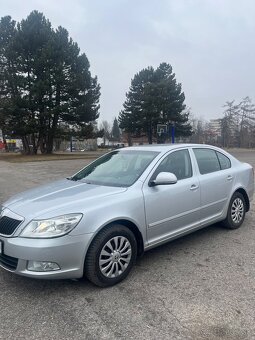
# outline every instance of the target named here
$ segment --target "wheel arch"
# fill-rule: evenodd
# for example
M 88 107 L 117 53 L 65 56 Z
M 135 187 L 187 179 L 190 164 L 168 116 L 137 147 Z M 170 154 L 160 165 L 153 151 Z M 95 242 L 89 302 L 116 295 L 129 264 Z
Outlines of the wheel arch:
M 136 224 L 128 220 L 122 219 L 118 219 L 120 220 L 114 220 L 116 221 L 109 223 L 112 224 L 119 224 L 124 226 L 131 230 L 134 234 L 137 242 L 137 254 L 138 256 L 142 256 L 144 252 L 144 241 L 141 233 L 139 229 L 136 225 Z
M 93 237 L 90 241 L 90 243 L 87 249 L 88 250 L 92 243 L 95 237 L 103 230 L 111 225 L 118 224 L 126 227 L 131 231 L 132 231 L 136 239 L 137 243 L 137 254 L 138 256 L 142 256 L 144 252 L 144 242 L 142 234 L 139 229 L 137 225 L 133 222 L 127 219 L 121 218 L 123 219 L 118 219 L 110 221 L 105 224 L 100 228 L 97 231 L 93 236 Z
M 244 190 L 246 189 L 244 189 L 240 187 L 241 188 L 236 189 L 234 193 L 238 192 L 243 195 L 245 201 L 246 211 L 247 213 L 250 209 L 250 203 L 248 195 L 246 191 Z

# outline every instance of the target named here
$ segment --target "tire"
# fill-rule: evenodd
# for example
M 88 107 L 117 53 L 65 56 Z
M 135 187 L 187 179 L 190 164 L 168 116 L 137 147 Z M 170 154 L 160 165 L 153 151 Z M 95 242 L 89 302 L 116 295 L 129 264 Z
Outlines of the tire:
M 85 275 L 91 282 L 100 287 L 105 287 L 115 285 L 127 277 L 135 262 L 137 255 L 137 244 L 136 239 L 131 230 L 124 226 L 117 224 L 111 224 L 99 232 L 91 243 L 86 256 L 84 269 Z
M 238 192 L 235 192 L 231 198 L 226 219 L 222 223 L 225 228 L 231 229 L 235 229 L 239 228 L 242 224 L 244 220 L 246 211 L 246 203 L 244 198 L 242 194 Z

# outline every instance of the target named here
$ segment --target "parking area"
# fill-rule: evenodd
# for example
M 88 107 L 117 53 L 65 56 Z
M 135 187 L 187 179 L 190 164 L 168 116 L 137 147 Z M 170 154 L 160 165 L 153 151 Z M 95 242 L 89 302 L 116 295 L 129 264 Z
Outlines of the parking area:
M 169 339 L 180 340 L 193 339 L 225 339 L 236 340 L 245 339 L 250 340 L 255 339 L 255 229 L 254 216 L 255 206 L 254 201 L 243 225 L 240 229 L 231 231 L 223 229 L 216 225 L 204 229 L 147 252 L 143 257 L 138 260 L 134 269 L 125 281 L 111 288 L 101 289 L 94 286 L 85 280 L 75 281 L 70 280 L 54 281 L 34 280 L 16 276 L 0 268 L 0 339 Z M 14 194 L 26 189 L 73 174 L 91 160 L 76 159 L 70 160 L 17 163 L 0 162 L 0 203 Z M 255 168 L 255 151 L 233 150 L 232 152 L 238 159 L 251 163 Z

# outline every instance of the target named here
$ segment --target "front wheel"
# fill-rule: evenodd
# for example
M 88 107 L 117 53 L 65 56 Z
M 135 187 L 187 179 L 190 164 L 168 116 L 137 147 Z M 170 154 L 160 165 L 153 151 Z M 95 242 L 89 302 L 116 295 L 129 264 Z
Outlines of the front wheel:
M 85 274 L 88 279 L 95 284 L 102 287 L 111 286 L 121 281 L 127 277 L 135 262 L 137 255 L 137 244 L 136 239 L 131 230 L 124 226 L 116 224 L 113 224 L 108 226 L 98 233 L 89 248 L 85 262 Z
M 235 229 L 239 228 L 242 224 L 244 220 L 246 211 L 246 205 L 245 200 L 242 194 L 238 192 L 235 192 L 230 201 L 227 217 L 226 218 L 223 222 L 223 226 L 229 229 Z

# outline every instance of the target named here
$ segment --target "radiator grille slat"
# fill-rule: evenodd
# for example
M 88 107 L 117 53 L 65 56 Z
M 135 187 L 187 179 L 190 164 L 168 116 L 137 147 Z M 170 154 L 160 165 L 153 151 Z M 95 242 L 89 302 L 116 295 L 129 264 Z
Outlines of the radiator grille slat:
M 2 216 L 4 217 L 0 218 L 0 234 L 8 236 L 12 235 L 17 228 L 22 222 L 22 221 L 14 219 L 11 218 L 7 216 Z

